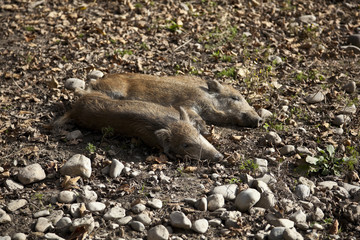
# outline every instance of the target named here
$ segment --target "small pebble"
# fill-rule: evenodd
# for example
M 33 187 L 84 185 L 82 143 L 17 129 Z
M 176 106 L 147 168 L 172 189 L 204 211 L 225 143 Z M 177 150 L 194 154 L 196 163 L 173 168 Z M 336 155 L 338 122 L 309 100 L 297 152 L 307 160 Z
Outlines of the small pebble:
M 75 154 L 77 155 L 72 156 L 63 166 L 60 171 L 62 175 L 77 176 L 88 178 L 91 176 L 91 170 L 92 172 L 91 165 L 91 160 L 85 156 L 80 154 Z
M 317 92 L 313 94 L 308 95 L 305 99 L 306 102 L 310 104 L 318 103 L 323 101 L 325 98 L 324 94 L 323 93 L 319 91 L 320 92 Z
M 140 214 L 135 217 L 135 221 L 136 220 L 142 223 L 146 226 L 150 225 L 152 220 L 151 219 L 148 215 L 149 214 L 143 213 Z
M 104 203 L 98 202 L 90 202 L 86 204 L 86 208 L 91 212 L 100 212 L 105 210 L 106 206 Z
M 315 22 L 316 21 L 316 17 L 313 15 L 303 15 L 299 17 L 299 20 L 304 23 L 310 24 Z
M 24 187 L 23 185 L 16 182 L 10 179 L 7 179 L 5 182 L 5 184 L 6 188 L 10 191 L 14 191 L 23 189 Z
M 130 224 L 131 228 L 135 230 L 135 231 L 142 232 L 146 229 L 145 228 L 144 224 L 138 221 L 132 221 Z
M 121 218 L 117 220 L 117 223 L 122 226 L 125 225 L 127 225 L 132 219 L 132 217 L 131 216 L 128 216 Z
M 52 224 L 50 220 L 46 218 L 42 217 L 39 217 L 35 225 L 35 230 L 39 232 L 43 232 L 47 231 L 51 226 L 52 228 Z
M 11 218 L 10 215 L 7 214 L 4 210 L 0 208 L 0 224 L 5 223 L 11 222 Z
M 295 154 L 295 146 L 291 145 L 286 145 L 279 149 L 281 155 L 291 155 Z
M 266 134 L 265 138 L 271 145 L 275 145 L 275 146 L 280 144 L 282 141 L 282 140 L 278 134 L 275 132 L 271 131 Z
M 104 73 L 98 70 L 93 70 L 89 72 L 87 77 L 89 78 L 87 79 L 98 79 L 103 77 L 104 75 Z
M 110 177 L 115 178 L 119 177 L 121 173 L 124 168 L 123 162 L 122 164 L 119 160 L 115 159 L 113 159 L 111 164 L 109 173 Z
M 297 185 L 295 189 L 295 193 L 299 198 L 303 200 L 307 198 L 309 195 L 310 197 L 310 189 L 307 185 L 303 184 L 298 184 L 300 185 Z
M 197 220 L 193 223 L 192 228 L 195 232 L 200 233 L 204 233 L 208 230 L 209 224 L 207 220 L 205 219 L 200 219 L 198 220 Z
M 139 204 L 134 205 L 131 209 L 133 213 L 138 214 L 142 212 L 146 209 L 146 206 L 143 204 L 139 203 Z
M 119 206 L 116 206 L 112 208 L 105 213 L 103 217 L 106 220 L 114 220 L 125 217 L 125 209 Z
M 191 222 L 185 215 L 185 214 L 179 211 L 175 211 L 170 214 L 170 222 L 173 227 L 175 227 L 185 229 L 189 229 L 192 227 L 192 223 Z
M 45 239 L 52 240 L 65 240 L 65 239 L 59 236 L 54 233 L 46 233 L 44 236 Z
M 147 240 L 168 240 L 169 238 L 169 232 L 167 228 L 162 225 L 158 225 L 153 227 L 148 231 L 147 236 Z
M 197 201 L 196 201 L 194 205 L 196 209 L 200 210 L 201 211 L 207 211 L 207 200 L 204 196 L 203 198 L 201 198 Z
M 11 200 L 7 205 L 7 209 L 8 211 L 13 212 L 23 207 L 28 203 L 26 199 L 19 199 L 17 200 Z
M 62 203 L 72 203 L 76 200 L 77 196 L 75 192 L 66 190 L 65 191 L 61 191 L 58 196 L 58 201 Z
M 70 132 L 66 135 L 66 139 L 69 141 L 77 139 L 81 139 L 83 136 L 82 132 L 80 130 L 77 130 Z
M 22 233 L 16 233 L 12 236 L 12 240 L 26 240 L 27 237 L 26 234 Z
M 211 194 L 207 199 L 207 207 L 209 211 L 213 211 L 224 206 L 225 202 L 223 195 L 219 194 Z
M 50 214 L 49 210 L 46 209 L 46 210 L 39 211 L 33 214 L 34 218 L 45 217 L 45 216 L 49 216 Z
M 271 231 L 268 237 L 269 240 L 282 240 L 283 238 L 283 234 L 285 230 L 285 227 L 274 227 Z
M 85 89 L 85 81 L 82 80 L 77 78 L 70 78 L 66 80 L 65 84 L 65 88 L 69 89 L 70 90 L 74 90 L 78 88 L 81 89 Z
M 247 211 L 252 207 L 260 200 L 261 194 L 255 189 L 250 188 L 243 191 L 238 194 L 235 200 L 235 207 L 241 211 L 243 212 Z
M 40 165 L 41 164 L 36 163 L 34 164 L 32 164 L 21 169 L 20 170 L 18 174 L 18 178 L 21 183 L 25 185 L 31 183 L 40 181 L 46 178 L 46 176 L 45 172 Z
M 154 199 L 156 198 L 153 199 L 148 201 L 147 204 L 148 206 L 154 209 L 161 209 L 162 207 L 162 201 L 158 199 Z

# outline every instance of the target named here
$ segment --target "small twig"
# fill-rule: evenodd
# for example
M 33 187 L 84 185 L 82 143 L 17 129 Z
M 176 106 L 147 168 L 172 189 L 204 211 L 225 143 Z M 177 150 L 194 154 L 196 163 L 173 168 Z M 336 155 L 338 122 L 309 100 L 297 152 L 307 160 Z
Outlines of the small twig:
M 187 41 L 183 44 L 176 48 L 173 52 L 175 52 L 186 45 L 192 41 L 192 39 L 191 39 Z

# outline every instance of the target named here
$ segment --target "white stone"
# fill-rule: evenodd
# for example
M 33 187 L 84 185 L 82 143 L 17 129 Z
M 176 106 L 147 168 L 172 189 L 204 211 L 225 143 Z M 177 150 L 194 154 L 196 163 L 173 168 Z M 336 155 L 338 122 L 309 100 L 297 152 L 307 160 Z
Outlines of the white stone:
M 333 181 L 322 181 L 324 182 L 319 182 L 318 181 L 317 186 L 322 189 L 326 189 L 330 190 L 334 188 L 332 187 L 338 186 L 337 182 Z
M 121 173 L 124 168 L 123 162 L 122 164 L 119 160 L 115 159 L 113 159 L 110 167 L 109 173 L 110 177 L 115 178 L 119 177 Z
M 106 212 L 104 216 L 103 216 L 105 220 L 113 220 L 125 217 L 125 209 L 119 206 L 116 206 L 112 208 L 107 212 Z
M 185 214 L 179 211 L 175 211 L 170 214 L 170 222 L 173 227 L 175 227 L 185 229 L 189 229 L 192 227 L 192 223 L 191 222 L 185 215 Z
M 291 155 L 295 154 L 296 150 L 295 152 L 295 146 L 291 145 L 286 145 L 282 147 L 282 149 L 281 147 L 279 151 L 281 155 Z
M 310 189 L 311 193 L 314 193 L 315 191 L 315 186 L 314 182 L 306 178 L 301 176 L 299 179 L 299 183 L 307 185 Z
M 323 101 L 325 98 L 324 94 L 320 91 L 317 92 L 313 94 L 308 95 L 305 99 L 306 102 L 310 104 L 318 103 Z
M 70 207 L 70 211 L 71 217 L 72 215 L 75 219 L 76 218 L 80 217 L 81 213 L 80 215 L 80 208 L 83 203 L 74 203 L 73 204 L 72 203 Z
M 256 158 L 255 157 L 254 162 L 258 167 L 258 169 L 259 169 L 261 173 L 266 173 L 268 170 L 268 161 L 265 159 L 260 158 Z M 232 198 L 235 199 L 235 198 L 236 197 Z
M 315 212 L 312 213 L 312 217 L 314 221 L 319 221 L 323 219 L 324 218 L 324 214 L 322 210 L 318 207 L 316 207 Z
M 7 207 L 8 211 L 13 212 L 23 207 L 28 203 L 26 199 L 18 199 L 16 200 L 11 200 L 7 205 Z
M 303 15 L 299 17 L 299 20 L 304 23 L 310 24 L 315 22 L 316 21 L 316 17 L 313 15 Z
M 91 212 L 100 212 L 105 210 L 106 206 L 104 203 L 100 202 L 90 202 L 86 204 L 86 208 Z
M 270 191 L 265 191 L 261 193 L 261 195 L 260 200 L 254 205 L 257 207 L 258 207 L 266 209 L 270 209 L 274 207 L 276 203 L 277 202 L 274 194 Z
M 169 232 L 166 227 L 165 227 L 162 225 L 158 225 L 153 227 L 148 231 L 147 236 L 147 240 L 168 240 L 169 238 Z
M 154 199 L 148 201 L 147 204 L 148 206 L 154 209 L 161 209 L 162 207 L 162 201 L 159 199 L 154 198 Z
M 73 229 L 76 229 L 80 227 L 84 227 L 85 231 L 90 234 L 93 230 L 95 226 L 95 222 L 93 217 L 89 215 L 86 216 L 82 217 L 83 218 L 78 218 L 73 221 L 72 226 Z
M 88 79 L 98 79 L 103 77 L 104 75 L 104 73 L 98 70 L 93 70 L 89 72 L 88 75 Z
M 70 78 L 65 81 L 65 88 L 69 89 L 70 90 L 81 89 L 85 89 L 85 81 L 82 80 L 77 78 Z
M 193 223 L 192 228 L 195 232 L 200 233 L 204 233 L 208 230 L 209 224 L 207 220 L 205 219 L 200 219 L 198 220 L 197 220 Z
M 259 116 L 263 119 L 266 119 L 274 115 L 270 112 L 270 111 L 263 108 L 259 109 L 258 112 Z
M 282 240 L 283 238 L 283 234 L 285 230 L 285 227 L 274 227 L 271 231 L 268 237 L 269 240 Z
M 5 184 L 6 188 L 10 191 L 14 191 L 23 189 L 24 187 L 24 186 L 10 179 L 7 179 L 5 182 Z
M 36 163 L 34 164 L 32 164 L 21 169 L 20 170 L 18 174 L 18 178 L 21 183 L 25 185 L 28 184 L 40 181 L 46 178 L 46 176 L 45 172 L 40 165 L 41 164 Z
M 39 211 L 33 214 L 34 218 L 43 217 L 51 215 L 50 214 L 49 210 L 46 209 L 46 210 Z
M 72 191 L 64 190 L 65 191 L 61 191 L 58 196 L 58 201 L 62 203 L 72 203 L 76 200 L 77 196 L 77 194 L 76 193 Z
M 117 220 L 117 223 L 122 226 L 125 225 L 127 225 L 132 219 L 132 217 L 131 216 L 128 216 L 121 218 Z
M 235 200 L 235 207 L 241 211 L 243 212 L 247 211 L 252 207 L 260 200 L 261 194 L 255 189 L 250 188 L 243 191 L 238 194 Z
M 224 206 L 225 202 L 223 195 L 219 194 L 211 194 L 207 199 L 207 207 L 209 211 L 213 211 Z
M 50 220 L 46 218 L 42 217 L 39 217 L 37 221 L 35 226 L 35 230 L 38 232 L 43 232 L 47 231 L 51 226 L 52 228 L 52 224 Z
M 302 240 L 304 239 L 300 233 L 296 231 L 297 230 L 293 227 L 289 228 L 285 228 L 285 230 L 283 234 L 283 236 L 284 240 Z
M 85 156 L 80 154 L 77 154 L 73 156 L 64 164 L 60 171 L 62 175 L 77 176 L 86 177 L 84 178 L 89 178 L 91 175 L 92 168 L 91 167 L 91 160 Z
M 80 130 L 76 130 L 71 132 L 70 132 L 66 135 L 66 139 L 69 141 L 82 138 L 83 136 L 82 132 Z
M 282 141 L 282 140 L 278 134 L 275 132 L 271 131 L 266 134 L 265 138 L 271 145 L 275 145 L 275 146 L 280 144 Z
M 26 240 L 27 236 L 26 234 L 22 233 L 16 233 L 12 236 L 12 240 Z
M 196 201 L 194 205 L 196 209 L 200 210 L 201 211 L 207 211 L 207 200 L 204 196 L 203 198 L 201 198 L 197 201 Z
M 132 221 L 130 224 L 131 228 L 135 230 L 136 231 L 141 232 L 145 230 L 145 228 L 144 224 L 138 221 Z
M 135 221 L 136 220 L 142 223 L 146 226 L 150 225 L 151 223 L 151 218 L 147 215 L 149 214 L 143 213 L 140 214 L 135 217 Z
M 295 190 L 295 194 L 302 200 L 303 200 L 310 196 L 310 189 L 307 185 L 303 184 L 300 184 L 296 186 Z
M 301 223 L 305 223 L 306 221 L 306 215 L 301 209 L 297 211 L 289 216 L 290 220 L 294 221 L 296 224 Z
M 226 185 L 218 186 L 213 189 L 212 193 L 216 194 L 220 194 L 225 198 L 223 199 L 230 200 L 234 200 L 236 198 L 237 188 L 238 190 L 238 185 L 236 184 L 228 184 Z
M 10 215 L 7 214 L 4 210 L 0 208 L 0 224 L 5 223 L 11 222 L 11 218 Z
M 52 240 L 65 240 L 65 239 L 59 236 L 54 233 L 46 233 L 44 236 L 45 239 Z
M 131 209 L 133 213 L 138 214 L 142 212 L 146 209 L 146 206 L 143 204 L 139 203 L 139 204 L 134 205 Z

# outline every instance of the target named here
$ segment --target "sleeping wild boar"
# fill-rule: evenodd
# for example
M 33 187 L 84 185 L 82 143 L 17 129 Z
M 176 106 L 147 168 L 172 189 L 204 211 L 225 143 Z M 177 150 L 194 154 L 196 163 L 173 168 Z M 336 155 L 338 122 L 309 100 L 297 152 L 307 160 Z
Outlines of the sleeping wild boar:
M 91 84 L 91 89 L 103 92 L 115 99 L 135 99 L 144 101 L 148 101 L 161 104 L 165 106 L 173 106 L 177 108 L 181 106 L 185 109 L 192 119 L 199 121 L 202 119 L 209 123 L 220 125 L 247 127 L 257 127 L 262 124 L 262 120 L 253 108 L 247 102 L 241 94 L 230 85 L 221 85 L 217 80 L 212 80 L 207 82 L 199 78 L 188 77 L 184 76 L 164 77 L 160 77 L 142 74 L 111 74 L 104 77 Z
M 221 160 L 223 157 L 198 131 L 192 124 L 187 113 L 181 107 L 178 111 L 171 107 L 167 107 L 153 103 L 134 100 L 115 100 L 104 94 L 97 92 L 93 92 L 84 95 L 76 101 L 71 110 L 55 122 L 55 126 L 60 126 L 72 118 L 75 122 L 80 126 L 96 130 L 100 130 L 106 127 L 112 127 L 116 133 L 127 136 L 140 137 L 146 144 L 163 148 L 164 152 L 171 157 L 171 152 L 177 155 L 188 156 L 198 159 Z

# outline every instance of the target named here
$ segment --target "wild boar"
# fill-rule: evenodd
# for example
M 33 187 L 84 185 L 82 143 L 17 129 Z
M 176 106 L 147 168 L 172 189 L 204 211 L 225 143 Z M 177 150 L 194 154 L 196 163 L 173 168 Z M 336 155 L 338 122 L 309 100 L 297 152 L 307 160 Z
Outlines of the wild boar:
M 179 111 L 171 107 L 167 107 L 154 103 L 135 100 L 115 100 L 104 94 L 98 92 L 86 93 L 76 101 L 71 110 L 55 122 L 55 126 L 60 126 L 71 119 L 81 126 L 99 131 L 105 127 L 112 127 L 116 133 L 127 136 L 140 137 L 146 144 L 163 148 L 164 152 L 169 156 L 173 153 L 183 156 L 188 156 L 198 159 L 221 160 L 224 156 L 216 150 L 198 131 L 193 125 L 184 109 L 179 108 Z
M 246 127 L 257 127 L 262 124 L 262 120 L 253 108 L 247 102 L 241 94 L 230 85 L 223 85 L 214 79 L 206 82 L 199 78 L 177 76 L 173 77 L 160 77 L 142 74 L 127 74 L 111 74 L 104 77 L 91 84 L 90 88 L 96 91 L 100 91 L 115 99 L 134 99 L 144 101 L 148 101 L 161 104 L 165 106 L 172 106 L 176 108 L 183 107 L 192 118 L 198 121 L 202 119 L 209 123 L 220 125 L 226 125 Z

